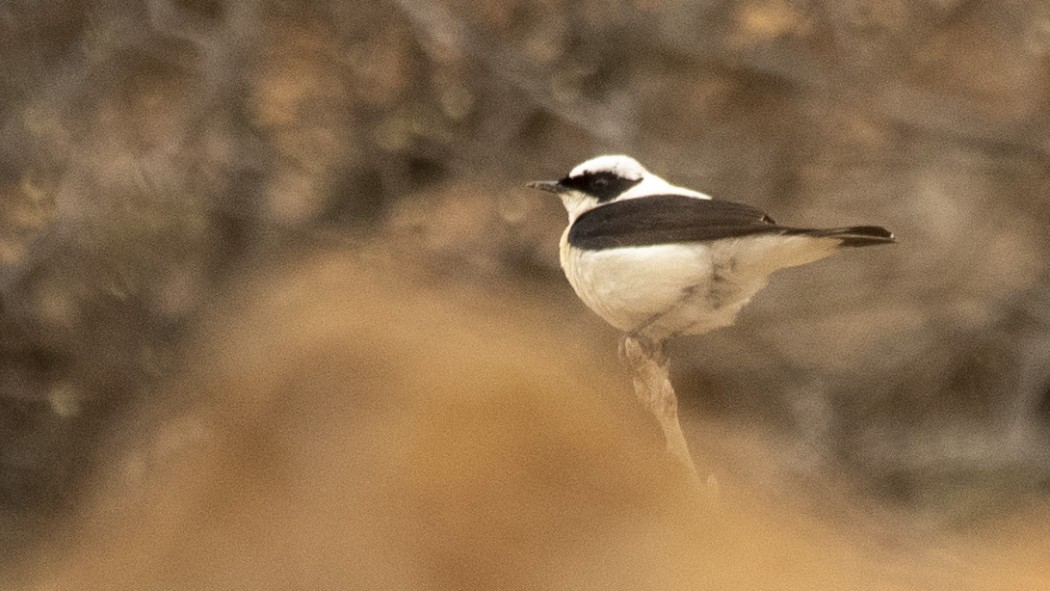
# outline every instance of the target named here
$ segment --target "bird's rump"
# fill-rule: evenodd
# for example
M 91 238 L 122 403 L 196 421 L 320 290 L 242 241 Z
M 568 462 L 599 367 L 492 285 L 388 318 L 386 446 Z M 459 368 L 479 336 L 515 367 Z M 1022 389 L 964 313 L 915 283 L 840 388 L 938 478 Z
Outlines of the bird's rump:
M 891 242 L 894 235 L 879 226 L 862 226 L 824 230 L 793 228 L 779 225 L 763 211 L 742 203 L 712 199 L 701 199 L 679 195 L 658 195 L 644 198 L 628 199 L 596 207 L 580 215 L 569 230 L 568 241 L 571 246 L 585 250 L 600 250 L 620 247 L 643 246 L 681 242 L 701 242 L 763 234 L 798 235 L 840 239 L 843 246 L 859 246 Z

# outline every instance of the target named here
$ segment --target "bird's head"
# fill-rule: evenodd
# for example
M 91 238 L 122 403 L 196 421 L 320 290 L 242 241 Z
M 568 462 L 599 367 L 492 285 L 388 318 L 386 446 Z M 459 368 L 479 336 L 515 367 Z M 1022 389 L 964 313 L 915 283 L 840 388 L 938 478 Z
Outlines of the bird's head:
M 664 194 L 682 194 L 706 198 L 700 193 L 672 185 L 644 168 L 637 160 L 625 155 L 603 155 L 588 160 L 578 165 L 559 181 L 533 181 L 526 186 L 557 194 L 560 198 L 569 214 L 570 223 L 583 213 L 598 206 L 620 200 Z

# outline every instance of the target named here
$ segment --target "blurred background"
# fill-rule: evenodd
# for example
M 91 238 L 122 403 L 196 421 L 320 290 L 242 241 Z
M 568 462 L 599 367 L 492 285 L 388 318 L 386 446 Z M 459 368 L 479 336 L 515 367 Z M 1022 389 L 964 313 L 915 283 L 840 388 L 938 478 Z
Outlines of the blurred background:
M 310 475 L 336 490 L 392 460 L 361 452 L 460 420 L 438 399 L 411 395 L 377 374 L 431 381 L 436 392 L 503 392 L 492 404 L 515 405 L 522 390 L 532 406 L 492 422 L 524 437 L 550 412 L 564 422 L 533 446 L 562 453 L 551 463 L 628 496 L 605 508 L 617 515 L 639 499 L 680 510 L 674 474 L 655 492 L 634 481 L 667 470 L 647 419 L 632 407 L 616 357 L 617 334 L 579 304 L 557 266 L 557 243 L 566 218 L 559 202 L 522 188 L 530 180 L 557 178 L 586 157 L 627 152 L 670 181 L 759 207 L 787 225 L 882 224 L 897 233 L 898 246 L 851 252 L 776 276 L 729 329 L 674 343 L 674 377 L 694 454 L 713 481 L 758 495 L 757 508 L 796 507 L 802 526 L 771 509 L 779 535 L 756 526 L 759 538 L 794 540 L 792 532 L 844 522 L 853 539 L 879 539 L 846 579 L 891 580 L 867 566 L 934 540 L 967 538 L 967 548 L 997 547 L 1014 561 L 1004 537 L 1046 540 L 1029 515 L 1043 515 L 1050 486 L 1050 244 L 1050 4 L 1033 0 L 845 0 L 427 1 L 37 0 L 0 3 L 0 557 L 74 566 L 43 569 L 82 577 L 75 565 L 99 564 L 98 580 L 117 581 L 98 556 L 141 546 L 150 532 L 169 532 L 153 558 L 197 565 L 201 556 L 175 553 L 199 542 L 196 507 L 224 497 L 259 508 L 301 506 L 289 519 L 307 536 L 339 498 L 245 493 Z M 571 436 L 607 411 L 629 426 L 614 461 Z M 387 389 L 425 406 L 416 424 L 387 423 L 373 401 Z M 437 349 L 463 374 L 553 376 L 520 386 L 431 373 Z M 968 555 L 945 550 L 919 573 L 954 571 Z M 404 502 L 418 509 L 439 496 L 407 476 L 396 489 L 420 492 Z M 207 535 L 270 540 L 269 530 L 224 528 L 219 518 Z M 581 491 L 540 480 L 569 515 Z M 121 530 L 103 516 L 134 515 L 143 510 L 143 532 Z M 529 452 L 479 426 L 470 445 L 498 440 L 512 455 Z M 420 586 L 429 574 L 407 582 L 361 577 L 360 588 Z M 698 553 L 692 531 L 677 531 L 668 544 Z M 449 579 L 448 588 L 491 588 L 493 579 L 473 579 Z M 590 401 L 578 412 L 544 406 L 574 396 Z M 455 453 L 420 462 L 473 462 L 472 446 Z M 790 541 L 757 551 L 800 560 Z M 470 511 L 473 487 L 446 512 Z M 899 588 L 942 588 L 911 575 Z M 174 501 L 161 484 L 191 481 Z M 422 554 L 457 545 L 438 535 Z M 333 416 L 359 439 L 337 438 Z M 333 553 L 342 538 L 311 541 Z M 615 553 L 581 563 L 619 563 Z M 731 518 L 719 530 L 742 536 Z M 326 472 L 303 458 L 325 458 Z M 674 552 L 651 551 L 675 565 Z

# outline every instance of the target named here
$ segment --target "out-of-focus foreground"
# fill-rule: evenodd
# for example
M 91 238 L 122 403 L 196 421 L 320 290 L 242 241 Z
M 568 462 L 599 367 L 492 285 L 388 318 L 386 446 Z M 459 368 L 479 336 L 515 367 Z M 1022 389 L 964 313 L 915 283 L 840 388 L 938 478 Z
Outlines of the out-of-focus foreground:
M 189 367 L 172 394 L 179 404 L 145 413 L 117 448 L 91 507 L 35 560 L 36 588 L 49 590 L 198 589 L 829 589 L 1034 589 L 1050 580 L 1050 569 L 1037 549 L 1048 541 L 1042 528 L 1016 527 L 951 541 L 931 537 L 921 529 L 851 513 L 821 523 L 782 498 L 752 493 L 723 470 L 720 484 L 698 492 L 680 465 L 667 455 L 652 420 L 633 403 L 628 389 L 586 352 L 566 359 L 581 343 L 561 336 L 538 294 L 506 298 L 456 286 L 435 287 L 426 276 L 376 270 L 359 255 L 332 255 L 264 277 L 208 315 L 208 329 L 188 356 Z M 714 454 L 721 444 L 705 437 L 703 449 Z
M 1040 1 L 851 1 L 563 2 L 114 0 L 76 3 L 45 0 L 0 5 L 0 555 L 25 557 L 28 570 L 60 586 L 86 576 L 114 587 L 249 584 L 470 587 L 535 586 L 671 587 L 700 581 L 756 584 L 796 561 L 784 584 L 888 583 L 905 588 L 1020 588 L 1046 573 L 1022 549 L 1047 535 L 1025 517 L 1041 514 L 1050 481 L 1050 279 L 1047 269 L 1050 175 L 1050 9 Z M 897 247 L 849 253 L 775 277 L 730 329 L 678 343 L 672 352 L 689 435 L 705 467 L 731 492 L 713 504 L 687 495 L 623 387 L 615 356 L 616 335 L 576 301 L 557 268 L 556 243 L 565 220 L 560 205 L 520 187 L 606 150 L 629 153 L 669 180 L 766 209 L 780 222 L 798 225 L 883 224 L 898 233 Z

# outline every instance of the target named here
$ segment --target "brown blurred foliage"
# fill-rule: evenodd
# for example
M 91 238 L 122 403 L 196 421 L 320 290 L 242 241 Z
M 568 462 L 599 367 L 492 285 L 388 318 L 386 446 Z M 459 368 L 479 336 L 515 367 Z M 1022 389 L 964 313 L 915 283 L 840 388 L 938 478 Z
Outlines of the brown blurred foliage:
M 1050 133 L 1050 9 L 1041 1 L 944 0 L 900 1 L 682 0 L 605 2 L 409 0 L 246 2 L 215 0 L 43 0 L 0 5 L 0 555 L 8 556 L 80 511 L 99 479 L 134 445 L 150 447 L 176 427 L 151 430 L 141 408 L 169 409 L 198 390 L 187 382 L 206 339 L 188 337 L 215 323 L 213 306 L 303 250 L 381 246 L 391 274 L 410 262 L 427 269 L 425 281 L 476 289 L 469 301 L 506 311 L 522 304 L 507 292 L 542 300 L 550 338 L 573 334 L 571 348 L 552 353 L 560 361 L 596 356 L 612 368 L 616 335 L 577 302 L 558 271 L 555 244 L 565 220 L 559 207 L 520 188 L 524 181 L 555 176 L 599 152 L 629 152 L 667 179 L 764 208 L 781 222 L 818 225 L 884 224 L 902 240 L 896 248 L 847 254 L 776 277 L 732 328 L 677 344 L 675 382 L 694 430 L 726 434 L 708 443 L 755 451 L 724 458 L 745 481 L 773 490 L 826 482 L 886 502 L 909 519 L 960 528 L 1006 523 L 1045 496 L 1050 478 L 1050 277 L 1046 272 Z M 230 349 L 212 354 L 222 371 L 245 374 Z M 249 344 L 248 328 L 220 321 L 231 343 Z M 228 448 L 209 460 L 216 474 L 238 463 Z M 328 388 L 294 369 L 285 368 L 308 388 Z M 302 321 L 322 325 L 329 316 L 303 311 Z M 244 403 L 221 412 L 263 412 Z M 235 391 L 212 384 L 219 399 Z M 802 494 L 821 506 L 821 493 Z

